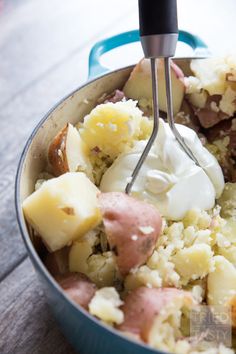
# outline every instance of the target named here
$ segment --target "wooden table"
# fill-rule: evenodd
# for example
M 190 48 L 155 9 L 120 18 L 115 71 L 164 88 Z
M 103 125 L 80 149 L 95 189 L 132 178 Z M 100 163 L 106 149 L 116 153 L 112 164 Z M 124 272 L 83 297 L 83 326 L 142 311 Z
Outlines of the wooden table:
M 18 160 L 26 140 L 33 128 L 52 105 L 87 79 L 87 59 L 90 48 L 97 40 L 122 31 L 137 28 L 137 0 L 100 0 L 99 3 L 95 0 L 80 1 L 76 0 L 0 0 L 0 131 L 1 135 L 0 146 L 0 310 L 0 354 L 74 353 L 58 328 L 45 301 L 38 281 L 21 239 L 16 220 L 14 205 L 14 182 Z M 212 47 L 218 48 L 214 30 L 208 26 L 209 14 L 204 16 L 198 3 L 195 14 L 195 21 L 189 16 L 196 0 L 179 0 L 180 10 L 180 27 L 197 32 L 209 41 Z M 115 55 L 116 60 L 104 59 L 107 63 L 117 67 L 137 61 L 141 54 L 140 48 L 136 46 L 136 50 L 125 52 L 131 55 L 124 55 L 122 51 Z M 227 22 L 227 30 L 236 29 L 233 19 L 235 6 L 234 0 L 227 0 L 229 7 L 223 13 L 232 18 L 232 23 Z M 222 11 L 218 13 L 218 27 L 223 32 L 223 24 Z M 214 0 L 204 0 L 204 9 L 213 7 Z M 199 27 L 199 16 L 206 25 Z M 231 40 L 224 40 L 224 47 L 231 44 Z M 217 6 L 215 5 L 214 23 L 217 19 Z

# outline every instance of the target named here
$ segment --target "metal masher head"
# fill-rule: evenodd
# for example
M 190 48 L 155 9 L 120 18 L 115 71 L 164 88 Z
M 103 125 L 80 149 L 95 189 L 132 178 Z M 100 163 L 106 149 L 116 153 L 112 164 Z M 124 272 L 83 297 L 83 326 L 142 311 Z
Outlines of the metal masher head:
M 158 134 L 159 122 L 158 88 L 157 65 L 157 58 L 163 58 L 164 62 L 166 87 L 167 111 L 167 118 L 169 126 L 180 146 L 191 159 L 199 166 L 200 166 L 199 162 L 178 131 L 175 125 L 173 110 L 172 93 L 170 63 L 170 58 L 174 56 L 178 39 L 177 5 L 175 0 L 139 0 L 139 11 L 140 33 L 141 41 L 145 57 L 150 59 L 151 65 L 152 92 L 153 94 L 153 131 L 141 156 L 131 176 L 131 180 L 126 187 L 125 192 L 129 194 L 143 164 L 148 155 L 151 148 Z

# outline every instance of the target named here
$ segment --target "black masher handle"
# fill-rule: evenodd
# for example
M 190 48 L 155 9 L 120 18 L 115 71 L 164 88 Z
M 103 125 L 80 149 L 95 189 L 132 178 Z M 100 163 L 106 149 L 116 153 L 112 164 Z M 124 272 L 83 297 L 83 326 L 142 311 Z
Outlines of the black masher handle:
M 140 36 L 154 35 L 165 34 L 178 33 L 177 7 L 176 0 L 139 0 L 139 10 L 140 32 Z

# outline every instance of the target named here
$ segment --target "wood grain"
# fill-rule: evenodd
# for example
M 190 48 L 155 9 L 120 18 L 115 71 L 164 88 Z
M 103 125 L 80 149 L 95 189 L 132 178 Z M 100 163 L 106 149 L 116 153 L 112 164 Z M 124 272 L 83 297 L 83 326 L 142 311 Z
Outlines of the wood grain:
M 57 101 L 77 87 L 86 80 L 87 74 L 87 64 L 88 54 L 92 44 L 96 40 L 91 40 L 85 48 L 80 50 L 76 47 L 74 53 L 67 56 L 69 57 L 59 64 L 55 65 L 39 77 L 34 77 L 32 72 L 31 81 L 27 87 L 20 88 L 19 80 L 23 78 L 24 72 L 20 74 L 20 78 L 15 77 L 15 82 L 18 91 L 13 92 L 7 85 L 8 99 L 12 92 L 12 97 L 4 105 L 0 110 L 0 128 L 2 139 L 0 139 L 0 198 L 1 202 L 0 209 L 0 238 L 1 242 L 0 253 L 0 279 L 4 278 L 25 256 L 25 249 L 20 237 L 16 221 L 14 203 L 14 181 L 19 158 L 24 145 L 33 128 L 43 116 Z M 111 26 L 105 20 L 103 26 L 103 30 L 108 31 L 103 36 L 118 32 L 120 24 L 118 24 L 112 28 L 111 32 L 106 30 L 106 26 Z M 124 15 L 123 26 L 125 27 L 129 17 Z M 4 56 L 0 47 L 0 62 Z M 5 69 L 10 76 L 10 64 Z M 39 3 L 33 1 L 36 5 L 36 11 Z M 68 49 L 69 48 L 65 48 L 65 53 Z M 25 3 L 29 5 L 30 1 Z M 116 19 L 117 13 L 113 19 Z M 2 98 L 0 94 L 0 103 Z
M 51 315 L 30 262 L 26 257 L 26 252 L 17 227 L 14 204 L 14 182 L 17 164 L 24 144 L 33 128 L 47 111 L 60 99 L 87 79 L 87 61 L 90 48 L 97 40 L 127 30 L 137 28 L 137 0 L 121 0 L 117 1 L 101 0 L 98 7 L 97 0 L 80 1 L 76 0 L 65 1 L 59 0 L 0 0 L 0 130 L 1 134 L 0 145 L 0 309 L 0 354 L 52 354 L 74 354 L 73 350 L 64 338 Z M 215 34 L 214 25 L 210 31 L 208 21 L 209 11 L 204 10 L 192 0 L 187 3 L 180 0 L 180 27 L 198 33 L 209 43 L 219 47 L 219 36 Z M 225 22 L 220 18 L 234 16 L 235 0 L 226 0 L 223 11 L 216 11 L 218 5 L 212 0 L 207 0 L 203 5 L 210 10 L 213 6 L 218 15 L 214 17 L 222 38 L 231 45 L 232 40 L 227 34 L 236 29 L 235 21 L 230 20 L 230 27 L 225 26 Z M 116 68 L 128 64 L 122 60 L 129 58 L 125 48 L 122 56 L 115 52 Z M 199 20 L 204 14 L 206 27 L 199 25 Z M 196 22 L 190 15 L 194 8 Z M 206 35 L 209 31 L 209 41 Z
M 28 258 L 0 284 L 0 354 L 45 354 L 49 353 L 66 354 L 75 354 L 75 353 L 62 334 L 56 324 L 45 301 L 44 296 L 37 278 L 30 261 Z
M 100 11 L 98 10 L 96 0 L 90 0 L 82 1 L 72 0 L 68 1 L 52 0 L 28 1 L 23 1 L 21 6 L 17 6 L 10 12 L 0 18 L 0 26 L 1 30 L 0 43 L 1 74 L 0 81 L 0 108 L 15 95 L 20 93 L 40 79 L 82 49 L 92 41 L 96 41 L 104 32 L 115 24 L 121 21 L 126 14 L 130 13 L 135 4 L 135 0 L 114 2 L 109 2 L 106 0 L 100 0 L 99 5 Z

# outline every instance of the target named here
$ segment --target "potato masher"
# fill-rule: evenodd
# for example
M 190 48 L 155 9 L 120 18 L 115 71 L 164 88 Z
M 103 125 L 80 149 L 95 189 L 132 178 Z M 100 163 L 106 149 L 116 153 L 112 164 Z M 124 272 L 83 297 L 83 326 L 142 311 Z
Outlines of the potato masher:
M 167 118 L 170 128 L 179 144 L 188 156 L 199 166 L 200 166 L 199 162 L 178 131 L 175 125 L 174 119 L 172 97 L 172 91 L 170 69 L 170 58 L 174 56 L 178 39 L 178 31 L 177 8 L 176 0 L 139 0 L 139 14 L 140 34 L 141 42 L 145 58 L 150 59 L 151 65 L 151 72 L 153 99 L 153 112 L 154 120 L 153 131 L 141 156 L 132 174 L 129 182 L 126 187 L 125 192 L 130 193 L 131 189 L 146 158 L 157 136 L 159 125 L 158 85 L 157 68 L 157 58 L 163 58 L 164 62 L 166 87 L 167 111 Z

